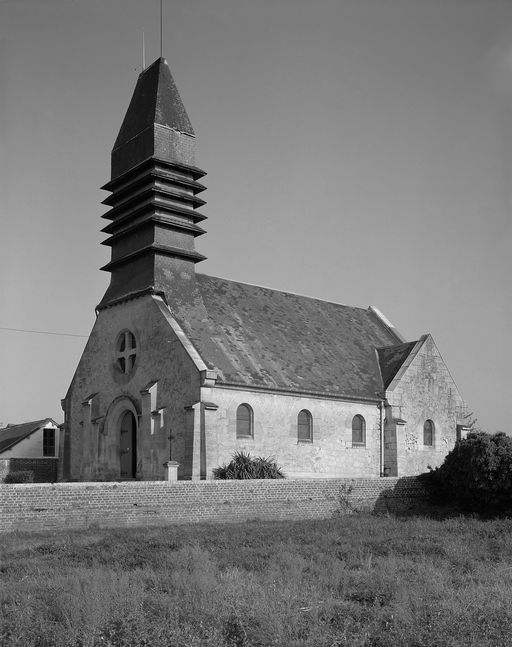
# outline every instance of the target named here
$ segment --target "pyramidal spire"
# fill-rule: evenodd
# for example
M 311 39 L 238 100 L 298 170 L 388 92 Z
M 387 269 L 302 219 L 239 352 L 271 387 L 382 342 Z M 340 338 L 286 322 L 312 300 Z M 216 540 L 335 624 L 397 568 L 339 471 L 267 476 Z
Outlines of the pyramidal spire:
M 195 264 L 205 258 L 195 250 L 195 238 L 205 231 L 197 224 L 206 218 L 195 209 L 205 203 L 196 195 L 206 188 L 197 181 L 206 174 L 195 166 L 195 134 L 165 59 L 159 58 L 141 73 L 112 151 L 111 164 L 111 181 L 102 188 L 112 193 L 103 203 L 112 208 L 102 217 L 111 221 L 102 231 L 110 236 L 102 243 L 111 247 L 111 261 L 101 269 L 111 273 L 110 284 L 98 308 L 102 308 L 149 293 L 161 295 L 170 300 L 171 296 L 188 292 L 192 289 L 195 281 Z
M 194 164 L 194 142 L 195 134 L 165 58 L 159 58 L 140 74 L 131 100 L 112 151 L 112 179 L 132 168 L 149 157 L 158 157 L 166 161 L 173 161 L 189 164 Z

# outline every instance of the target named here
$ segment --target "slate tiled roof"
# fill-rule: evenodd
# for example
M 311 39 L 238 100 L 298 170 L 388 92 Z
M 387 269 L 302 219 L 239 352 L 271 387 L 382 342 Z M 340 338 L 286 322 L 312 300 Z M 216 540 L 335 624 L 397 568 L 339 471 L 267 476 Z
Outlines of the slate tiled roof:
M 0 453 L 12 447 L 25 438 L 29 436 L 41 427 L 46 425 L 49 422 L 56 424 L 51 418 L 46 418 L 44 419 L 25 423 L 16 425 L 10 425 L 7 427 L 0 429 Z
M 413 342 L 405 343 L 385 348 L 379 348 L 378 352 L 384 386 L 384 389 L 388 387 L 407 358 L 417 342 Z
M 159 58 L 140 74 L 130 103 L 114 146 L 115 149 L 128 142 L 140 133 L 156 124 L 169 127 L 194 136 L 193 129 L 165 59 Z
M 171 310 L 207 365 L 218 373 L 217 384 L 231 384 L 375 400 L 383 385 L 376 348 L 397 344 L 398 337 L 372 310 L 344 305 L 200 274 L 196 274 L 197 293 L 195 303 L 171 302 Z

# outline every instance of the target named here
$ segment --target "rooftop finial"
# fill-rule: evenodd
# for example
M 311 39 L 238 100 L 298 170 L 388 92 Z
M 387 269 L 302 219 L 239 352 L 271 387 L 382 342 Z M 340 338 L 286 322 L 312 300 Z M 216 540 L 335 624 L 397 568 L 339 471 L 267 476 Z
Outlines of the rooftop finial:
M 145 60 L 145 35 L 143 30 L 142 33 L 142 71 L 144 71 L 146 67 Z

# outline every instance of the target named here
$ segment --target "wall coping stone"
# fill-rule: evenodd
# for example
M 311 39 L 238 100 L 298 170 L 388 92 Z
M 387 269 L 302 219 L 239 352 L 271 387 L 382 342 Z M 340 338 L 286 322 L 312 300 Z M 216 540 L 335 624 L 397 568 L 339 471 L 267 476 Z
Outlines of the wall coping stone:
M 216 479 L 192 481 L 188 480 L 182 480 L 171 482 L 162 480 L 140 481 L 93 481 L 13 484 L 0 483 L 0 488 L 4 487 L 39 488 L 59 489 L 68 488 L 84 489 L 99 488 L 105 489 L 160 487 L 164 488 L 189 487 L 204 487 L 213 485 L 219 487 L 229 484 L 235 484 L 241 487 L 247 487 L 264 484 L 270 487 L 279 487 L 283 485 L 292 484 L 316 483 L 321 484 L 348 483 L 361 484 L 365 482 L 382 482 L 390 485 L 399 481 L 416 481 L 418 477 L 412 476 L 401 477 L 391 476 L 384 477 L 371 476 L 367 477 L 314 478 L 286 479 Z

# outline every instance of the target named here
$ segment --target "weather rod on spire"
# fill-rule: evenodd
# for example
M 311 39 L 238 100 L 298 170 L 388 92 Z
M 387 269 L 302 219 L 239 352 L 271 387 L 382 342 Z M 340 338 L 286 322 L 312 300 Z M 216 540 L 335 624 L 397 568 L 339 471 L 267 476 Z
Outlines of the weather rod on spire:
M 160 0 L 160 56 L 162 59 L 163 55 L 163 0 Z

